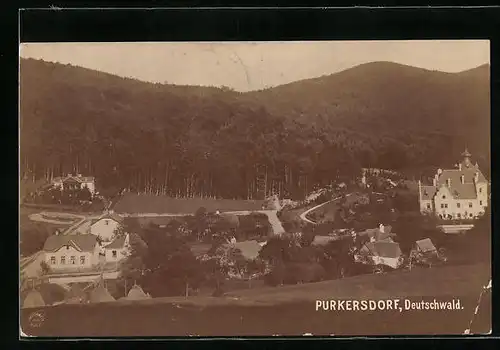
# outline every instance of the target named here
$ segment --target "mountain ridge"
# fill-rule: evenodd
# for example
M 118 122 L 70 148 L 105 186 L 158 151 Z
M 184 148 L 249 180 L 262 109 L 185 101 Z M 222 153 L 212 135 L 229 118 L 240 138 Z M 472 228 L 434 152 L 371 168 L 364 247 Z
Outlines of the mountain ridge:
M 184 193 L 208 181 L 227 197 L 237 192 L 239 199 L 256 191 L 253 179 L 256 164 L 267 164 L 271 176 L 279 180 L 271 180 L 265 189 L 304 186 L 330 181 L 335 173 L 352 173 L 354 165 L 399 168 L 453 164 L 466 145 L 484 166 L 489 166 L 489 77 L 484 66 L 462 73 L 445 73 L 386 62 L 366 64 L 324 77 L 300 81 L 262 91 L 241 93 L 222 88 L 181 86 L 149 83 L 83 68 L 34 60 L 21 60 L 21 127 L 22 173 L 35 173 L 40 177 L 80 170 L 115 182 L 120 171 L 126 186 L 152 187 L 151 183 L 161 182 L 157 179 L 176 168 L 178 179 L 167 187 L 184 186 Z M 234 188 L 224 183 L 223 177 L 230 173 L 235 182 Z M 186 185 L 185 175 L 192 172 L 194 184 Z M 219 176 L 217 187 L 214 179 Z

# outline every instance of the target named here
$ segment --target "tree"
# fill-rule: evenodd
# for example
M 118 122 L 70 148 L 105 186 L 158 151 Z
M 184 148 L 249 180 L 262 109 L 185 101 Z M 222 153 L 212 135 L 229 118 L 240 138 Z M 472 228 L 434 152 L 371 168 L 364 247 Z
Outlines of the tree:
M 41 271 L 42 275 L 45 275 L 49 274 L 51 270 L 49 265 L 44 261 L 43 260 L 40 264 Z
M 315 228 L 312 224 L 308 223 L 302 227 L 302 233 L 300 239 L 300 243 L 301 247 L 309 247 L 313 242 L 316 235 L 315 232 Z

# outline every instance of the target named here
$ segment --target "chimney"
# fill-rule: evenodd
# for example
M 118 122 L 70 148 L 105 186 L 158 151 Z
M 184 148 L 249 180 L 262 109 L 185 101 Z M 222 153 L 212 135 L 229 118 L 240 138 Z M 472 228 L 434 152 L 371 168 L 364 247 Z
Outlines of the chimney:
M 383 224 L 380 224 L 379 226 L 379 230 L 381 233 L 385 233 L 384 232 L 385 229 Z
M 72 177 L 74 175 L 72 173 L 68 173 L 68 177 Z
M 462 168 L 462 163 L 459 163 L 458 166 L 458 167 L 461 172 Z
M 465 175 L 461 175 L 460 180 L 462 185 L 463 184 L 464 184 L 465 177 L 463 176 Z
M 373 236 L 371 237 L 370 238 L 370 242 L 375 242 L 375 237 Z
M 433 186 L 436 187 L 437 185 L 437 174 L 433 179 Z
M 479 178 L 479 173 L 477 172 L 475 172 L 474 177 L 474 182 L 477 183 Z

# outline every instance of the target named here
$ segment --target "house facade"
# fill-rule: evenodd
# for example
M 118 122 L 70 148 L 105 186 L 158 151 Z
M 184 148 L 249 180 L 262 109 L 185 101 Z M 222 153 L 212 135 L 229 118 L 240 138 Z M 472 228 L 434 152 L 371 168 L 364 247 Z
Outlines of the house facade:
M 458 165 L 456 169 L 438 169 L 433 179 L 432 185 L 423 185 L 419 180 L 419 204 L 421 213 L 426 214 L 432 213 L 442 219 L 473 219 L 483 215 L 488 205 L 488 183 L 477 164 L 472 164 L 469 151 L 462 152 L 463 159 Z
M 129 235 L 127 234 L 116 237 L 110 242 L 99 242 L 96 235 L 86 234 L 66 235 L 56 234 L 49 237 L 46 241 L 44 247 L 44 261 L 49 266 L 51 274 L 63 274 L 73 272 L 95 271 L 99 270 L 102 264 L 117 263 L 129 256 Z
M 55 177 L 52 181 L 52 185 L 57 188 L 58 188 L 62 191 L 67 190 L 83 189 L 86 187 L 90 192 L 93 196 L 95 193 L 95 177 L 82 176 L 81 174 L 72 175 L 74 174 L 69 174 L 64 177 Z
M 124 220 L 119 216 L 112 212 L 108 212 L 91 223 L 89 230 L 89 234 L 100 237 L 104 242 L 109 242 L 113 239 L 115 234 L 120 227 L 121 223 Z
M 105 262 L 118 262 L 126 258 L 129 254 L 130 250 L 129 239 L 129 234 L 124 235 L 116 238 L 108 244 L 102 246 L 105 257 Z
M 49 237 L 46 241 L 43 249 L 45 255 L 44 260 L 52 272 L 56 273 L 71 270 L 82 270 L 91 269 L 99 263 L 99 257 L 100 247 L 95 236 L 91 235 L 66 235 L 56 234 Z

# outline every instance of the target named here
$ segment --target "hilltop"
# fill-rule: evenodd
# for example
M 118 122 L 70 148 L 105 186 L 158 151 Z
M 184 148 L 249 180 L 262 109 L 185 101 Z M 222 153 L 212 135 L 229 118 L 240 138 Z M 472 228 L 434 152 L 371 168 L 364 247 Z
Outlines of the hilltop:
M 23 174 L 41 178 L 76 171 L 92 174 L 98 178 L 101 186 L 125 187 L 137 192 L 156 193 L 179 196 L 214 196 L 220 198 L 259 199 L 275 190 L 283 196 L 300 197 L 309 192 L 315 184 L 324 184 L 339 176 L 349 179 L 358 175 L 360 167 L 418 169 L 429 166 L 445 166 L 453 164 L 466 144 L 487 175 L 489 160 L 489 67 L 485 66 L 459 73 L 443 73 L 386 62 L 367 63 L 332 75 L 300 81 L 256 92 L 240 93 L 221 88 L 181 86 L 147 83 L 82 68 L 30 59 L 21 59 L 21 169 Z

